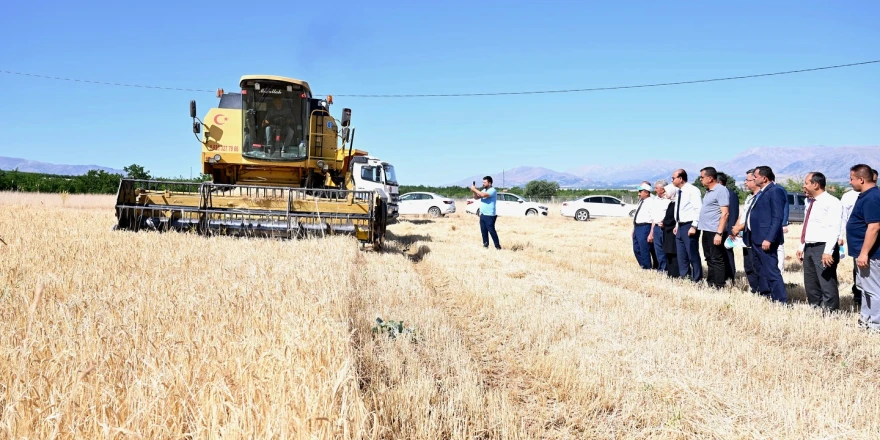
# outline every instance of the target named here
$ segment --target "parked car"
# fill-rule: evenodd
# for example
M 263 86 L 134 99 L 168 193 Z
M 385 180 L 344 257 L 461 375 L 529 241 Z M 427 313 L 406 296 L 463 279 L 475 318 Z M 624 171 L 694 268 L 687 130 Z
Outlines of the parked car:
M 559 213 L 565 217 L 572 217 L 577 221 L 585 221 L 593 217 L 631 217 L 634 215 L 637 205 L 626 203 L 615 197 L 604 195 L 593 195 L 584 197 L 563 203 Z
M 435 193 L 425 192 L 410 192 L 400 196 L 398 204 L 398 209 L 399 215 L 428 215 L 432 217 L 438 217 L 457 212 L 454 200 Z
M 787 202 L 789 206 L 789 223 L 795 222 L 802 223 L 805 218 L 806 195 L 802 193 L 789 192 L 787 194 Z
M 515 194 L 499 192 L 496 199 L 496 214 L 499 216 L 539 216 L 537 215 L 547 216 L 549 212 L 549 208 L 536 202 L 531 202 Z M 479 199 L 467 199 L 466 212 L 472 214 L 479 215 L 479 210 L 480 204 Z

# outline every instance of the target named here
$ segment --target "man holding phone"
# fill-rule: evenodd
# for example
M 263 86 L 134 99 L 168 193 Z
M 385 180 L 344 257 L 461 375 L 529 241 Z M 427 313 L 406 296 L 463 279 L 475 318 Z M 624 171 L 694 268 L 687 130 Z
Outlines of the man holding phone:
M 483 179 L 483 185 L 482 190 L 477 189 L 474 181 L 470 189 L 476 198 L 481 198 L 481 203 L 478 212 L 479 212 L 481 233 L 484 248 L 488 248 L 489 244 L 489 235 L 491 235 L 493 241 L 496 249 L 500 250 L 501 248 L 495 226 L 497 216 L 496 211 L 497 190 L 492 186 L 493 180 L 491 176 L 485 176 Z

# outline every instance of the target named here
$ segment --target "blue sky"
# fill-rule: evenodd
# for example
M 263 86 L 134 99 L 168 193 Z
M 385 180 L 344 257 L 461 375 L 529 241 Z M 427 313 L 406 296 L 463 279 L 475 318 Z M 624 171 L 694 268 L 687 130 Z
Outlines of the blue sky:
M 429 6 L 418 2 L 175 2 L 163 0 L 125 5 L 121 2 L 12 2 L 0 17 L 0 69 L 81 79 L 186 88 L 235 90 L 240 75 L 266 73 L 306 79 L 317 93 L 335 95 L 334 116 L 350 106 L 357 131 L 355 146 L 394 163 L 403 184 L 447 184 L 469 176 L 523 165 L 542 166 L 561 171 L 592 164 L 616 165 L 655 158 L 710 161 L 728 159 L 744 149 L 765 146 L 787 147 L 880 145 L 880 64 L 758 79 L 645 89 L 520 96 L 394 99 L 341 97 L 345 94 L 461 93 L 599 87 L 701 79 L 790 70 L 880 59 L 879 3 L 870 1 L 698 2 L 606 2 L 446 1 Z M 0 74 L 6 88 L 4 104 L 0 106 L 0 155 L 67 164 L 95 164 L 119 168 L 136 162 L 156 175 L 185 176 L 199 171 L 199 145 L 190 131 L 188 100 L 197 99 L 201 114 L 217 102 L 214 94 L 107 86 Z

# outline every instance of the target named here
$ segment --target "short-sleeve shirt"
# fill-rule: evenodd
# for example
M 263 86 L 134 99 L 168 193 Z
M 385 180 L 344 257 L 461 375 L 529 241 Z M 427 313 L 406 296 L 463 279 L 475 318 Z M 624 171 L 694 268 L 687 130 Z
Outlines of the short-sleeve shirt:
M 494 187 L 490 187 L 489 189 L 485 191 L 489 196 L 481 199 L 481 204 L 479 209 L 481 215 L 494 216 L 496 215 L 496 209 L 497 191 Z
M 868 190 L 860 193 L 847 222 L 846 233 L 849 242 L 848 255 L 852 257 L 857 257 L 860 255 L 866 234 L 868 224 L 880 222 L 880 190 L 875 186 Z M 870 259 L 880 259 L 880 240 L 876 240 L 868 254 Z
M 708 189 L 703 199 L 703 203 L 699 219 L 699 230 L 704 231 L 710 231 L 717 232 L 721 218 L 721 207 L 729 207 L 729 190 L 724 186 L 717 184 L 713 190 Z

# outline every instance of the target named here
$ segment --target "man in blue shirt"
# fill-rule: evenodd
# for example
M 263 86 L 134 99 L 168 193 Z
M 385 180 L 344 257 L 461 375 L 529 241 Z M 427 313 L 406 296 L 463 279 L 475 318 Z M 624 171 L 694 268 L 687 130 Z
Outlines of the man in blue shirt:
M 496 208 L 497 190 L 492 186 L 493 180 L 491 176 L 485 176 L 483 179 L 483 190 L 478 190 L 474 185 L 470 188 L 476 198 L 481 198 L 481 203 L 479 209 L 480 225 L 484 249 L 489 247 L 489 235 L 491 235 L 493 241 L 496 249 L 500 250 L 501 248 L 495 227 L 496 218 L 497 218 Z
M 878 237 L 880 233 L 880 191 L 877 187 L 872 168 L 864 164 L 859 164 L 851 167 L 850 178 L 850 183 L 855 191 L 859 191 L 859 195 L 848 220 L 846 230 L 846 235 L 849 242 L 848 255 L 856 259 L 857 274 L 856 281 L 862 291 L 862 300 L 859 324 L 873 331 L 880 332 L 880 241 Z

